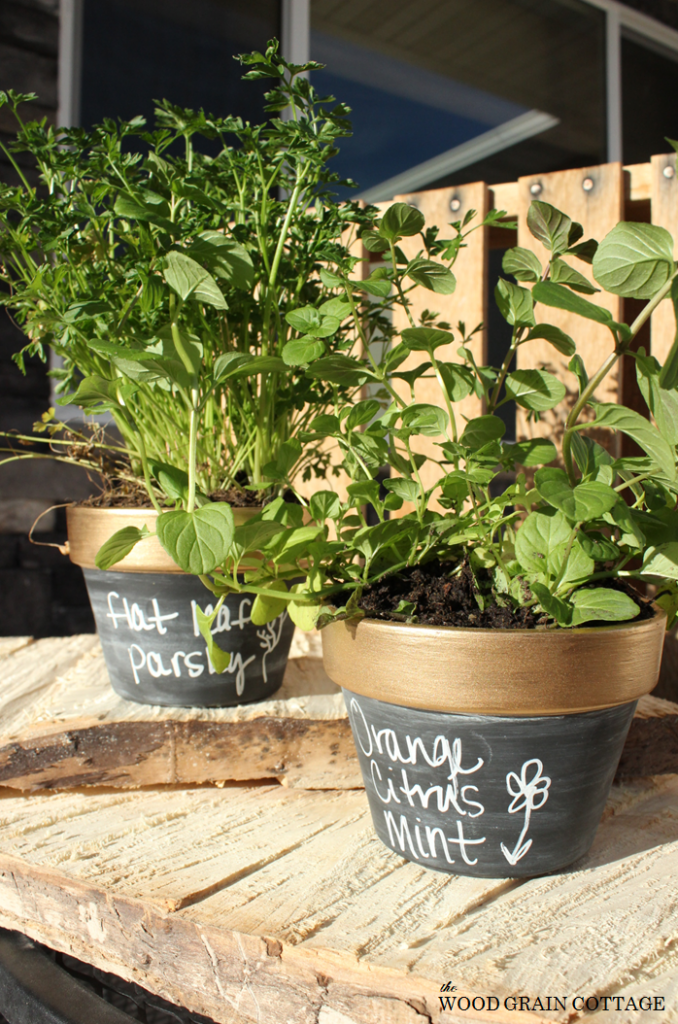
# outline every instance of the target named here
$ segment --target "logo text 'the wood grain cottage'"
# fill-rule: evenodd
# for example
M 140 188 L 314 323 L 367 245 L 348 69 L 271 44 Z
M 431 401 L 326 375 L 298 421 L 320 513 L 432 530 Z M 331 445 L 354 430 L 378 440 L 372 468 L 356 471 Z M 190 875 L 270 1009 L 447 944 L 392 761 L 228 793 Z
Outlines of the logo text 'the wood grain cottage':
M 665 997 L 645 994 L 632 996 L 601 996 L 589 995 L 563 996 L 541 995 L 534 996 L 522 995 L 509 995 L 502 1000 L 494 995 L 479 995 L 469 996 L 457 993 L 457 986 L 447 981 L 441 988 L 440 1003 L 440 1010 L 482 1010 L 495 1011 L 502 1008 L 508 1011 L 533 1012 L 552 1010 L 605 1010 L 628 1011 L 635 1010 L 659 1012 L 665 1010 Z

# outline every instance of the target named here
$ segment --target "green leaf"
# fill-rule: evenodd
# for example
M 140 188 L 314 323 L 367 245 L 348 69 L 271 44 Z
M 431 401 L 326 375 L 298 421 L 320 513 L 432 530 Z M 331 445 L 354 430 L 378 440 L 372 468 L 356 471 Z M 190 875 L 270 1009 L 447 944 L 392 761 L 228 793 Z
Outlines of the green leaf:
M 254 357 L 250 353 L 229 352 L 221 355 L 215 360 L 213 373 L 215 382 L 218 382 L 234 375 L 236 371 L 245 365 L 252 362 Z
M 282 357 L 284 363 L 289 366 L 307 365 L 322 356 L 326 351 L 325 343 L 321 340 L 315 338 L 310 335 L 290 341 L 286 344 L 283 350 Z
M 516 557 L 525 570 L 541 573 L 547 573 L 551 570 L 550 561 L 560 548 L 568 542 L 572 531 L 571 525 L 561 511 L 554 508 L 546 508 L 530 513 L 518 529 L 516 535 L 515 549 Z
M 167 255 L 164 276 L 167 283 L 179 296 L 184 302 L 191 298 L 219 309 L 228 309 L 227 303 L 214 278 L 197 262 L 185 254 L 174 251 L 170 251 Z
M 457 403 L 474 391 L 475 378 L 473 372 L 467 367 L 457 363 L 439 363 L 438 368 L 449 397 L 452 403 Z
M 298 331 L 316 338 L 328 337 L 336 333 L 340 325 L 338 317 L 324 315 L 312 306 L 306 306 L 288 313 L 285 318 L 288 324 Z
M 188 493 L 188 473 L 174 466 L 155 461 L 150 462 L 151 471 L 162 489 L 164 494 L 169 498 L 173 500 L 183 500 L 187 499 Z
M 120 404 L 114 383 L 97 375 L 91 375 L 83 379 L 79 384 L 76 392 L 59 400 L 58 404 L 72 403 L 86 408 L 98 403 L 104 402 L 114 406 Z
M 578 535 L 578 540 L 586 554 L 593 560 L 599 562 L 603 562 L 616 560 L 620 555 L 620 550 L 617 545 L 603 534 L 598 531 L 587 533 L 581 531 Z
M 600 243 L 593 261 L 594 278 L 608 291 L 621 296 L 642 299 L 651 299 L 674 273 L 673 240 L 667 229 L 652 224 L 623 222 L 616 225 Z
M 550 278 L 552 282 L 563 284 L 575 291 L 590 294 L 600 291 L 583 275 L 560 258 L 554 258 L 551 263 L 551 267 Z
M 375 379 L 374 374 L 361 362 L 343 354 L 335 353 L 318 359 L 305 371 L 307 376 L 322 380 L 342 386 L 360 386 L 370 379 Z
M 560 402 L 566 395 L 566 386 L 553 375 L 543 370 L 525 369 L 527 370 L 517 370 L 507 375 L 505 383 L 506 394 L 517 402 L 522 407 L 535 411 L 544 411 L 552 408 Z
M 445 433 L 449 422 L 447 413 L 438 406 L 422 403 L 415 403 L 404 410 L 401 416 L 402 427 L 407 431 L 421 434 L 428 437 L 435 437 Z
M 587 263 L 591 264 L 598 248 L 598 242 L 592 238 L 576 245 L 572 245 L 565 251 L 570 254 Z
M 313 520 L 318 523 L 324 523 L 327 518 L 335 519 L 339 516 L 341 508 L 341 502 L 338 495 L 331 491 L 317 491 L 309 498 L 309 511 Z
M 559 509 L 575 522 L 585 522 L 599 518 L 611 510 L 619 500 L 619 496 L 611 487 L 596 481 L 584 482 L 572 488 L 564 471 L 555 467 L 538 470 L 535 475 L 535 485 L 540 495 L 551 505 Z
M 385 275 L 385 269 L 380 267 L 373 271 L 367 279 L 360 281 L 355 281 L 351 282 L 356 290 L 361 290 L 366 292 L 371 295 L 378 297 L 385 297 L 389 295 L 392 286 L 390 278 Z
M 495 288 L 494 294 L 496 303 L 503 317 L 509 324 L 519 326 L 535 326 L 533 297 L 530 291 L 510 282 L 500 278 Z
M 234 530 L 234 520 L 231 508 L 225 503 L 209 503 L 190 513 L 178 510 L 166 512 L 158 516 L 156 529 L 159 540 L 163 547 L 183 571 L 196 575 L 207 574 L 223 563 L 233 540 Z
M 405 501 L 417 503 L 421 496 L 418 485 L 415 480 L 411 480 L 399 477 L 388 477 L 384 482 L 384 487 Z
M 424 226 L 425 219 L 422 213 L 414 207 L 402 202 L 398 202 L 392 205 L 383 215 L 379 228 L 379 234 L 384 238 L 390 241 L 397 241 L 399 238 L 418 234 Z
M 440 346 L 453 343 L 455 337 L 451 332 L 434 328 L 420 328 L 406 328 L 401 333 L 402 342 L 409 349 L 415 351 L 426 351 L 430 353 L 435 351 Z
M 564 252 L 569 247 L 569 239 L 572 223 L 569 217 L 546 202 L 536 200 L 531 203 L 528 211 L 527 222 L 530 232 L 549 250 L 556 254 Z
M 406 275 L 417 284 L 438 294 L 447 295 L 454 293 L 456 286 L 456 279 L 449 269 L 434 261 L 418 258 L 410 263 L 406 271 Z
M 295 625 L 303 631 L 307 632 L 314 629 L 323 608 L 320 604 L 313 604 L 290 601 L 288 608 L 288 613 Z
M 300 441 L 296 438 L 292 438 L 280 445 L 275 460 L 268 463 L 261 468 L 262 475 L 271 480 L 280 481 L 285 481 L 289 476 L 291 471 L 296 464 L 302 452 L 302 447 Z
M 638 604 L 630 597 L 620 591 L 601 587 L 576 590 L 571 596 L 571 601 L 574 607 L 572 618 L 572 625 L 577 626 L 589 621 L 624 621 L 632 619 L 638 615 L 640 610 Z
M 672 541 L 650 548 L 647 552 L 640 571 L 646 574 L 678 580 L 678 541 Z
M 267 549 L 272 555 L 276 564 L 285 563 L 291 563 L 306 555 L 309 544 L 319 539 L 325 539 L 324 527 L 308 525 L 288 530 L 274 539 Z
M 282 592 L 287 594 L 287 586 L 284 580 L 272 580 L 267 586 L 268 594 L 257 594 L 251 608 L 250 617 L 252 624 L 256 626 L 263 626 L 272 621 L 285 611 L 290 603 L 288 599 L 276 597 L 274 594 Z
M 640 414 L 619 405 L 609 404 L 595 404 L 596 418 L 593 426 L 622 431 L 634 440 L 649 455 L 664 474 L 673 482 L 676 478 L 676 456 L 674 451 L 653 425 Z
M 248 521 L 235 527 L 233 540 L 228 552 L 228 557 L 239 563 L 245 554 L 250 553 L 259 554 L 261 550 L 267 546 L 272 539 L 285 530 L 284 524 L 274 521 L 257 520 Z
M 660 385 L 661 374 L 659 365 L 654 357 L 647 357 L 638 353 L 636 357 L 636 370 L 638 384 L 644 399 L 654 418 L 658 430 L 670 446 L 678 445 L 678 391 L 667 390 Z
M 572 608 L 566 602 L 551 594 L 547 587 L 542 584 L 536 583 L 530 583 L 530 590 L 537 599 L 547 615 L 554 619 L 562 627 L 566 627 L 571 624 L 572 614 Z
M 368 399 L 357 403 L 351 408 L 346 419 L 346 426 L 349 431 L 353 430 L 360 426 L 370 423 L 379 412 L 381 408 L 381 403 L 375 399 Z
M 369 229 L 363 231 L 360 237 L 363 245 L 370 252 L 382 253 L 389 249 L 389 244 L 386 238 L 383 237 L 376 231 Z M 321 270 L 321 281 L 323 272 Z
M 231 654 L 222 650 L 216 643 L 211 632 L 211 628 L 224 601 L 220 600 L 212 614 L 208 616 L 202 610 L 199 606 L 195 605 L 195 615 L 199 630 L 207 646 L 208 656 L 213 667 L 218 674 L 223 673 L 230 664 L 231 658 Z
M 537 256 L 530 250 L 520 247 L 515 247 L 505 252 L 502 262 L 502 269 L 504 273 L 512 275 L 519 281 L 536 282 L 540 280 L 542 273 L 542 266 Z
M 581 297 L 562 285 L 549 282 L 538 282 L 532 289 L 533 298 L 538 302 L 551 307 L 563 309 L 607 326 L 612 331 L 621 331 L 623 337 L 630 338 L 630 331 L 627 325 L 615 322 L 608 310 Z
M 460 438 L 460 443 L 473 451 L 477 451 L 490 442 L 500 440 L 504 435 L 506 428 L 505 423 L 496 415 L 485 415 L 469 420 Z
M 190 251 L 198 260 L 205 259 L 214 267 L 219 276 L 227 279 L 234 287 L 245 290 L 250 288 L 254 282 L 255 273 L 253 264 L 248 252 L 242 245 L 225 235 L 221 231 L 209 230 L 200 233 L 197 240 L 190 246 Z
M 106 540 L 99 549 L 95 557 L 95 566 L 101 570 L 107 570 L 125 558 L 133 549 L 139 541 L 151 535 L 145 526 L 141 528 L 128 526 L 119 530 Z
M 532 328 L 523 341 L 526 342 L 535 339 L 545 339 L 562 354 L 568 356 L 572 356 L 575 351 L 575 344 L 572 338 L 559 328 L 552 325 L 544 324 L 537 324 L 536 327 Z
M 503 454 L 514 462 L 527 468 L 546 464 L 556 459 L 558 455 L 557 449 L 552 442 L 541 439 L 534 439 L 505 446 Z

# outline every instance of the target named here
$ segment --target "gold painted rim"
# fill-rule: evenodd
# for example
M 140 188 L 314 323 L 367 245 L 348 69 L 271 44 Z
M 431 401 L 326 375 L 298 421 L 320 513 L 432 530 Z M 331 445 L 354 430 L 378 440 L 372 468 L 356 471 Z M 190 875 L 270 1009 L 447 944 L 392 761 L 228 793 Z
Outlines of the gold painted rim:
M 102 544 L 117 531 L 128 526 L 141 527 L 145 525 L 154 534 L 158 512 L 153 509 L 95 508 L 79 506 L 68 506 L 67 513 L 69 556 L 72 561 L 83 568 L 96 569 L 95 557 Z M 162 547 L 155 535 L 139 542 L 131 553 L 113 567 L 111 571 L 120 572 L 151 573 L 183 573 Z M 241 525 L 260 511 L 259 507 L 233 509 L 236 526 Z
M 401 624 L 368 619 L 335 621 L 322 629 L 324 667 L 331 680 L 354 693 L 401 706 L 451 713 L 528 716 L 584 712 L 630 702 L 651 691 L 658 680 L 667 615 L 655 605 L 655 617 L 640 622 L 588 628 L 541 630 L 496 630 Z

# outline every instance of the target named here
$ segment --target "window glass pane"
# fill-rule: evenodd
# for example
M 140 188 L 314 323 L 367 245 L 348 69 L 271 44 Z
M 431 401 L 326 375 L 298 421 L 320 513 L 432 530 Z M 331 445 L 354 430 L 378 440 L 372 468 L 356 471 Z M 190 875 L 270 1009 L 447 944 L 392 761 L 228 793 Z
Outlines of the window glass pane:
M 665 137 L 678 138 L 678 54 L 653 48 L 646 42 L 642 44 L 630 38 L 622 38 L 623 160 L 628 164 L 647 162 L 653 154 L 672 152 Z
M 331 92 L 353 107 L 354 137 L 343 142 L 335 168 L 343 175 L 353 177 L 373 200 L 380 197 L 374 187 L 397 175 L 411 175 L 394 184 L 395 192 L 482 179 L 492 182 L 515 179 L 519 175 L 598 163 L 605 160 L 604 13 L 576 0 L 390 0 L 311 0 L 311 56 L 328 67 L 311 78 L 320 92 Z M 432 159 L 434 163 L 415 176 L 412 169 Z M 395 194 L 387 187 L 382 198 Z
M 240 82 L 244 70 L 232 55 L 254 49 L 264 50 L 268 38 L 279 35 L 279 0 L 158 0 L 85 0 L 81 109 L 81 124 L 89 126 L 107 117 L 131 118 L 141 113 L 151 119 L 155 100 L 165 98 L 176 104 L 196 109 L 201 107 L 216 115 L 238 114 L 255 122 L 263 118 L 263 93 L 271 86 L 263 82 Z

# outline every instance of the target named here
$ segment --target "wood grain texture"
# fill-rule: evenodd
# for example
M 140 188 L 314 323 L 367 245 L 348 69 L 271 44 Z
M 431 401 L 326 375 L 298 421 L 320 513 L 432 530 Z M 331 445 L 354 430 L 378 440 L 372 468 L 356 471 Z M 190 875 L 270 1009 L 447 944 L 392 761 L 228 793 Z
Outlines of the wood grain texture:
M 0 728 L 0 784 L 23 790 L 85 786 L 135 787 L 163 783 L 197 783 L 239 779 L 276 778 L 290 787 L 351 788 L 362 784 L 341 692 L 324 673 L 317 638 L 297 632 L 283 685 L 271 700 L 222 709 L 163 708 L 127 702 L 112 691 L 96 636 L 32 642 L 19 638 L 0 647 L 2 724 Z
M 416 325 L 423 311 L 427 309 L 440 313 L 440 321 L 449 323 L 455 335 L 455 342 L 435 350 L 438 361 L 461 362 L 457 352 L 461 344 L 461 337 L 456 325 L 462 320 L 469 332 L 486 321 L 486 286 L 488 250 L 488 230 L 480 228 L 471 234 L 453 269 L 457 282 L 455 291 L 451 296 L 437 294 L 420 287 L 412 293 L 411 314 Z M 426 219 L 426 226 L 439 226 L 441 238 L 452 238 L 454 233 L 447 226 L 452 221 L 462 220 L 471 209 L 478 213 L 473 225 L 485 216 L 489 208 L 489 191 L 484 182 L 399 196 L 395 200 L 415 204 Z M 445 407 L 442 393 L 436 378 L 427 376 L 415 382 L 415 401 Z M 480 399 L 470 396 L 455 406 L 458 435 L 463 431 L 465 419 L 479 416 L 482 411 Z M 420 437 L 413 440 L 412 449 L 438 459 L 441 452 L 435 443 L 445 439 Z M 403 238 L 399 245 L 410 260 L 422 249 L 421 237 Z M 486 349 L 486 332 L 482 329 L 474 338 L 471 346 L 478 361 L 484 360 Z M 420 471 L 424 486 L 431 487 L 441 472 L 434 464 L 425 464 Z M 415 352 L 398 369 L 411 370 L 425 360 L 425 353 Z M 412 401 L 410 388 L 405 381 L 394 381 L 395 389 L 409 405 Z M 403 311 L 397 309 L 394 315 L 394 322 L 400 331 L 410 325 Z M 413 504 L 406 502 L 400 511 L 392 514 L 402 516 L 413 510 Z M 450 204 L 453 199 L 459 202 L 459 207 L 453 211 Z M 431 507 L 438 508 L 435 501 Z
M 118 974 L 194 1011 L 228 1024 L 240 1017 L 258 1024 L 454 1024 L 459 1021 L 540 1022 L 593 1018 L 571 1013 L 573 996 L 651 994 L 667 998 L 661 1024 L 676 1023 L 678 900 L 673 882 L 678 863 L 678 779 L 673 777 L 615 786 L 591 853 L 569 872 L 523 881 L 463 878 L 426 871 L 385 850 L 373 834 L 363 792 L 310 793 L 273 786 L 151 790 L 113 793 L 96 791 L 0 797 L 0 923 Z M 566 1012 L 536 1013 L 505 1010 L 451 1013 L 440 1011 L 439 989 L 447 980 L 468 996 L 559 995 L 570 1000 Z M 596 1017 L 608 1024 L 630 1024 L 647 1019 L 642 1013 L 612 1011 Z
M 527 226 L 527 213 L 534 198 L 549 203 L 583 225 L 585 240 L 591 237 L 601 240 L 623 217 L 624 182 L 621 164 L 613 163 L 600 166 L 527 177 L 519 179 L 518 244 L 536 253 L 545 267 L 550 255 L 539 241 L 533 237 Z M 569 360 L 545 341 L 531 341 L 517 351 L 518 368 L 543 368 L 555 374 L 567 387 L 566 399 L 555 409 L 542 414 L 541 421 L 528 421 L 525 410 L 517 409 L 516 431 L 519 440 L 545 435 L 557 441 L 562 434 L 565 414 L 577 398 L 577 381 L 567 368 Z M 603 326 L 564 311 L 537 305 L 535 312 L 537 321 L 556 325 L 572 337 L 591 377 L 614 347 L 613 334 Z M 613 370 L 604 380 L 596 394 L 598 401 L 618 401 L 618 373 Z M 585 298 L 605 306 L 616 320 L 621 319 L 621 300 L 615 296 L 594 294 Z M 571 258 L 570 263 L 582 274 L 592 280 L 591 266 L 581 261 Z M 605 430 L 600 440 L 609 448 L 611 435 Z M 584 190 L 583 183 L 587 178 L 594 183 L 589 191 Z M 536 194 L 530 190 L 540 186 Z
M 96 637 L 60 638 L 32 642 L 29 638 L 8 638 L 0 643 L 0 785 L 25 792 L 83 787 L 137 788 L 143 786 L 274 779 L 291 788 L 322 789 L 362 789 L 362 781 L 342 695 L 322 667 L 318 635 L 296 632 L 283 686 L 273 700 L 226 709 L 161 708 L 127 702 L 113 693 Z M 620 762 L 620 772 L 625 778 L 678 771 L 678 704 L 645 696 L 639 703 Z
M 653 156 L 651 163 L 651 195 L 652 223 L 668 230 L 674 239 L 674 243 L 678 243 L 678 182 L 676 174 L 676 153 L 663 155 Z M 661 363 L 665 361 L 676 335 L 676 319 L 671 301 L 667 299 L 661 303 L 652 315 L 651 322 L 651 352 Z M 668 179 L 663 173 L 665 168 L 669 168 L 673 173 Z

